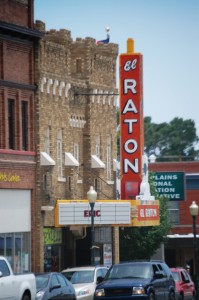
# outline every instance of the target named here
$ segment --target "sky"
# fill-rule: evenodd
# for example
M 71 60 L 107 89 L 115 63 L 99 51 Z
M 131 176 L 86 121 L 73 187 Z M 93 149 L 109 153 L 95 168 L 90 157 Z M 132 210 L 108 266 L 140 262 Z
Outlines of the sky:
M 34 0 L 34 14 L 35 20 L 40 20 L 44 22 L 46 26 L 46 30 L 55 29 L 66 29 L 71 31 L 71 36 L 74 41 L 78 38 L 92 37 L 97 40 L 101 40 L 106 38 L 106 27 L 110 27 L 110 42 L 119 45 L 119 54 L 127 52 L 127 38 L 134 38 L 134 51 L 143 54 L 144 116 L 150 116 L 153 123 L 170 122 L 174 117 L 182 118 L 185 120 L 190 119 L 194 121 L 199 137 L 199 0 Z M 117 87 L 119 86 L 118 69 L 117 74 Z

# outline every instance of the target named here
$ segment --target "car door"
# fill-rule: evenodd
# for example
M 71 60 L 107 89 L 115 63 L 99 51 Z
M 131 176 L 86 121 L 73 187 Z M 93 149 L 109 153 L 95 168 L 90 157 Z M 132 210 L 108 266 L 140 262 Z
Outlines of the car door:
M 7 299 L 11 300 L 14 299 L 14 295 L 15 297 L 13 290 L 13 286 L 15 285 L 14 281 L 14 277 L 12 280 L 10 273 L 10 272 L 6 263 L 4 260 L 0 260 L 0 269 L 1 273 L 0 282 L 0 299 L 4 300 Z
M 48 299 L 53 300 L 59 299 L 60 300 L 65 298 L 62 298 L 61 291 L 61 285 L 56 275 L 57 274 L 53 274 L 51 277 L 51 279 L 49 291 L 49 295 Z
M 73 299 L 73 295 L 72 284 L 71 285 L 64 276 L 60 274 L 57 274 L 57 277 L 60 283 L 61 287 L 61 298 L 58 299 L 72 300 Z M 75 295 L 75 292 L 74 293 Z
M 153 287 L 155 291 L 156 299 L 159 300 L 164 300 L 165 286 L 165 279 L 163 277 L 162 273 L 156 264 L 152 264 L 153 274 Z
M 191 299 L 192 297 L 192 284 L 190 280 L 190 278 L 185 270 L 183 270 L 181 271 L 182 285 L 184 293 L 184 299 Z

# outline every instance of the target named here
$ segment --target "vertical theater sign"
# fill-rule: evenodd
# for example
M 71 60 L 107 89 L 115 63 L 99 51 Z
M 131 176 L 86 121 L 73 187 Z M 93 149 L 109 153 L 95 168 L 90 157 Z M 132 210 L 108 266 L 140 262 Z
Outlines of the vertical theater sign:
M 121 157 L 120 162 L 121 186 L 121 199 L 126 200 L 131 200 L 131 216 L 132 220 L 131 225 L 137 226 L 158 225 L 159 223 L 159 204 L 150 193 L 150 188 L 148 180 L 148 159 L 144 153 L 144 128 L 143 105 L 143 58 L 141 53 L 134 53 L 134 43 L 133 39 L 128 39 L 127 44 L 127 53 L 120 55 L 119 65 L 120 69 L 120 105 L 121 115 L 120 120 L 121 142 Z

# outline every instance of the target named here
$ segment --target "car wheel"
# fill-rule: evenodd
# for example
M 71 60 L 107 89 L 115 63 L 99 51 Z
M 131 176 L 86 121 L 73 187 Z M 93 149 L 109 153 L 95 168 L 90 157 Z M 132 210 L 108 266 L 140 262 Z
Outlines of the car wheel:
M 175 300 L 175 294 L 172 290 L 172 292 L 170 292 L 169 296 L 169 300 Z
M 184 296 L 182 292 L 179 296 L 179 300 L 183 300 L 184 298 Z
M 25 294 L 27 295 L 23 295 L 22 300 L 30 300 L 30 299 L 29 295 Z
M 153 292 L 150 292 L 149 295 L 149 300 L 155 300 L 155 296 Z

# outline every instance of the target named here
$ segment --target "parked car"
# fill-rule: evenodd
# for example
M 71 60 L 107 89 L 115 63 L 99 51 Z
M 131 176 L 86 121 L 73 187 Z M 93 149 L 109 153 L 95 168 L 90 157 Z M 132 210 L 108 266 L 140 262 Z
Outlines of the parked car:
M 63 299 L 72 300 L 76 300 L 76 296 L 74 287 L 73 286 L 70 281 L 69 281 L 61 274 L 57 272 L 51 272 L 47 273 L 37 274 L 35 275 L 36 281 L 36 289 L 37 291 L 35 300 Z
M 185 300 L 194 299 L 195 297 L 195 287 L 194 283 L 191 278 L 189 274 L 185 269 L 181 267 L 176 267 L 178 268 L 171 268 L 171 272 L 175 281 L 176 287 L 176 289 L 178 293 L 178 299 L 181 300 Z
M 113 265 L 108 271 L 104 279 L 101 283 L 97 285 L 94 295 L 94 300 L 121 300 L 119 299 L 126 300 L 136 299 L 149 300 L 175 300 L 175 282 L 173 278 L 170 270 L 168 266 L 163 262 L 141 261 L 139 262 L 131 262 L 121 263 Z
M 6 299 L 27 300 L 35 300 L 36 290 L 36 288 L 35 277 L 33 273 L 19 274 L 15 275 L 8 261 L 5 257 L 1 256 L 0 257 L 0 299 L 4 300 Z
M 108 268 L 104 266 L 90 266 L 86 267 L 79 267 L 69 268 L 62 271 L 62 274 L 69 280 L 70 280 L 73 285 L 75 289 L 77 298 L 78 300 L 82 299 L 87 300 L 93 300 L 93 297 L 96 286 L 99 281 L 102 281 L 106 274 L 108 270 Z

